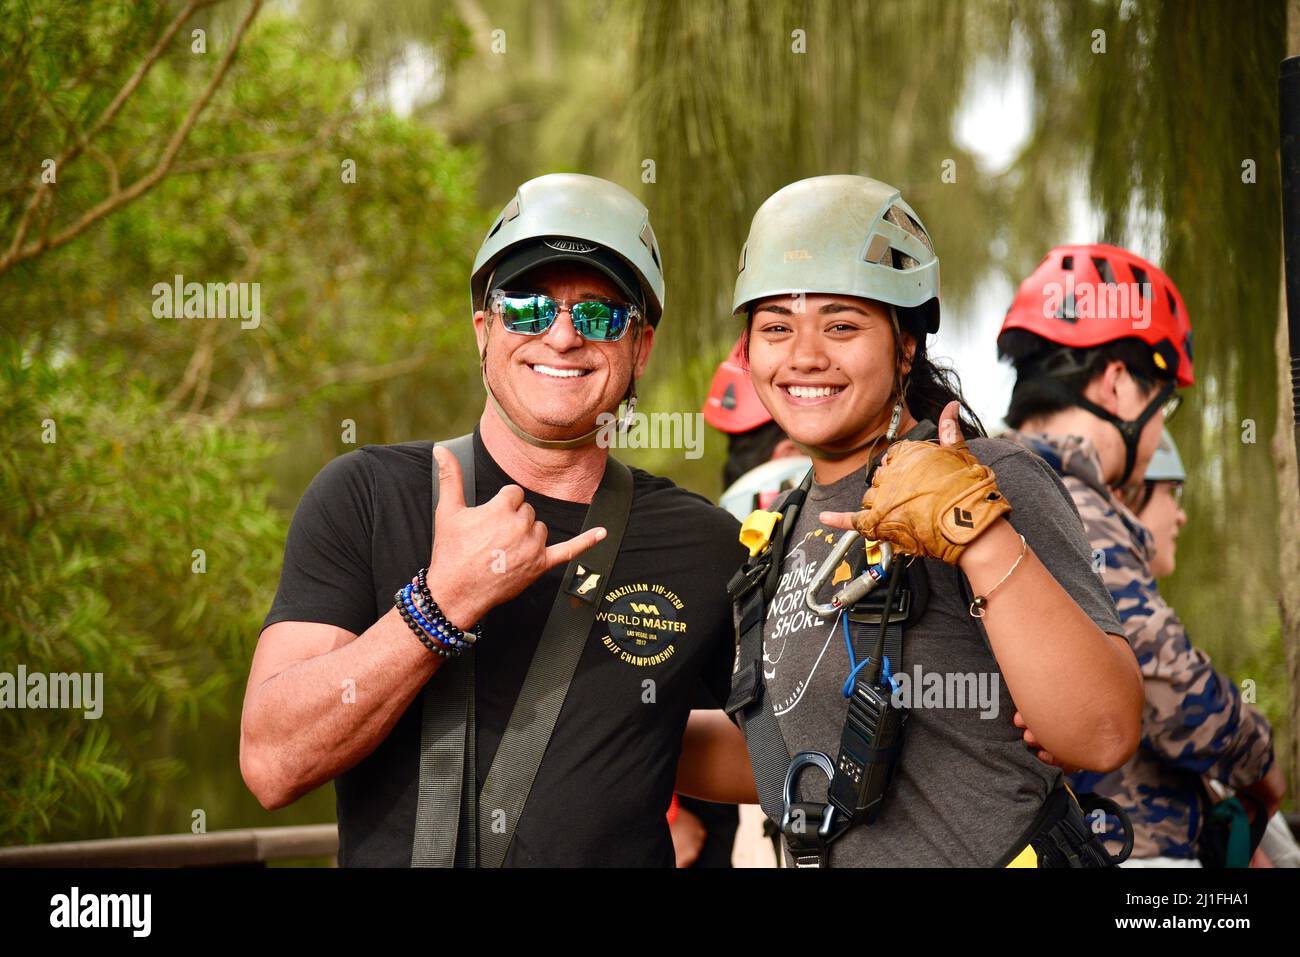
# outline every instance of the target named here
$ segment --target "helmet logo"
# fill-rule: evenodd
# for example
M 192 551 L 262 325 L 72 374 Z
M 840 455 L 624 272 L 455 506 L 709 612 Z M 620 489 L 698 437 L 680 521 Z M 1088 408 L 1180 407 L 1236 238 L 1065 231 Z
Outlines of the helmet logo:
M 794 262 L 805 262 L 812 261 L 813 257 L 809 251 L 805 249 L 786 250 L 783 255 L 783 262 L 787 263 Z
M 553 241 L 547 240 L 545 245 L 558 251 L 564 252 L 584 254 L 590 253 L 596 251 L 598 247 L 594 245 L 577 241 L 569 240 L 561 240 Z

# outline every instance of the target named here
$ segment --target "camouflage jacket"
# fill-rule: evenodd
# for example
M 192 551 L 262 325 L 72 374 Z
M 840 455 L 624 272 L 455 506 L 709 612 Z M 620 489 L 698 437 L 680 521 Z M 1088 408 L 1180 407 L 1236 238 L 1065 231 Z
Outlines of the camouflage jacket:
M 1145 681 L 1145 704 L 1141 743 L 1133 759 L 1111 773 L 1079 772 L 1070 779 L 1076 792 L 1092 791 L 1113 800 L 1127 811 L 1136 832 L 1132 857 L 1196 858 L 1195 844 L 1208 808 L 1202 777 L 1210 777 L 1236 789 L 1253 783 L 1267 773 L 1273 761 L 1270 726 L 1261 714 L 1243 700 L 1233 682 L 1215 670 L 1209 657 L 1191 644 L 1180 620 L 1159 593 L 1149 567 L 1154 545 L 1152 534 L 1106 487 L 1095 447 L 1082 437 L 1016 433 L 1004 436 L 1036 452 L 1060 474 L 1076 505 L 1093 549 L 1094 564 L 1109 591 Z M 1106 837 L 1113 853 L 1121 841 L 1117 819 L 1110 818 Z

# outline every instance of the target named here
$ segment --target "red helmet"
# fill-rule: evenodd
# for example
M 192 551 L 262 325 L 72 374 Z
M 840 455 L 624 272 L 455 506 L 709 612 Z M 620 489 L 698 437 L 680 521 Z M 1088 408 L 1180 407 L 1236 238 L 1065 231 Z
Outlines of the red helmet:
M 748 372 L 742 347 L 744 339 L 743 335 L 737 341 L 727 358 L 717 368 L 702 412 L 707 423 L 725 433 L 735 434 L 749 431 L 771 421 L 772 417 L 760 400 L 753 386 Z
M 1011 329 L 1022 329 L 1067 348 L 1090 348 L 1124 338 L 1136 338 L 1151 346 L 1153 364 L 1173 378 L 1179 388 L 1193 385 L 1192 340 L 1190 321 L 1181 295 L 1171 279 L 1157 266 L 1129 251 L 1106 244 L 1062 245 L 1051 250 L 1031 275 L 1020 286 L 1006 316 L 999 335 Z

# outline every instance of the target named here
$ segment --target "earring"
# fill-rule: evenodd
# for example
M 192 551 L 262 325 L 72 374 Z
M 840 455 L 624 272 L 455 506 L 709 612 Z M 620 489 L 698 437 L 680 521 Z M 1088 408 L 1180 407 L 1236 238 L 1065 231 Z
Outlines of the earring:
M 618 423 L 617 430 L 619 434 L 625 433 L 632 423 L 634 419 L 635 409 L 638 399 L 635 390 L 635 383 L 630 388 L 631 394 L 627 402 L 625 412 Z
M 890 423 L 885 437 L 887 442 L 892 442 L 896 436 L 900 425 L 903 405 L 901 398 L 896 404 L 893 410 Z

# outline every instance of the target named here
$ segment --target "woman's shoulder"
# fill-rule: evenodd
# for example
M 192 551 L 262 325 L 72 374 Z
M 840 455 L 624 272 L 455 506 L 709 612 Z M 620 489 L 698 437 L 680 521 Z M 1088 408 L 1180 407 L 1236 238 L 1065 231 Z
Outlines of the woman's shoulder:
M 1013 507 L 1022 507 L 1030 501 L 1045 505 L 1061 505 L 1074 512 L 1073 499 L 1057 472 L 1045 461 L 1031 450 L 1008 439 L 983 437 L 968 440 L 967 446 L 974 457 L 994 472 L 999 487 Z M 1049 490 L 1054 497 L 1043 497 Z

